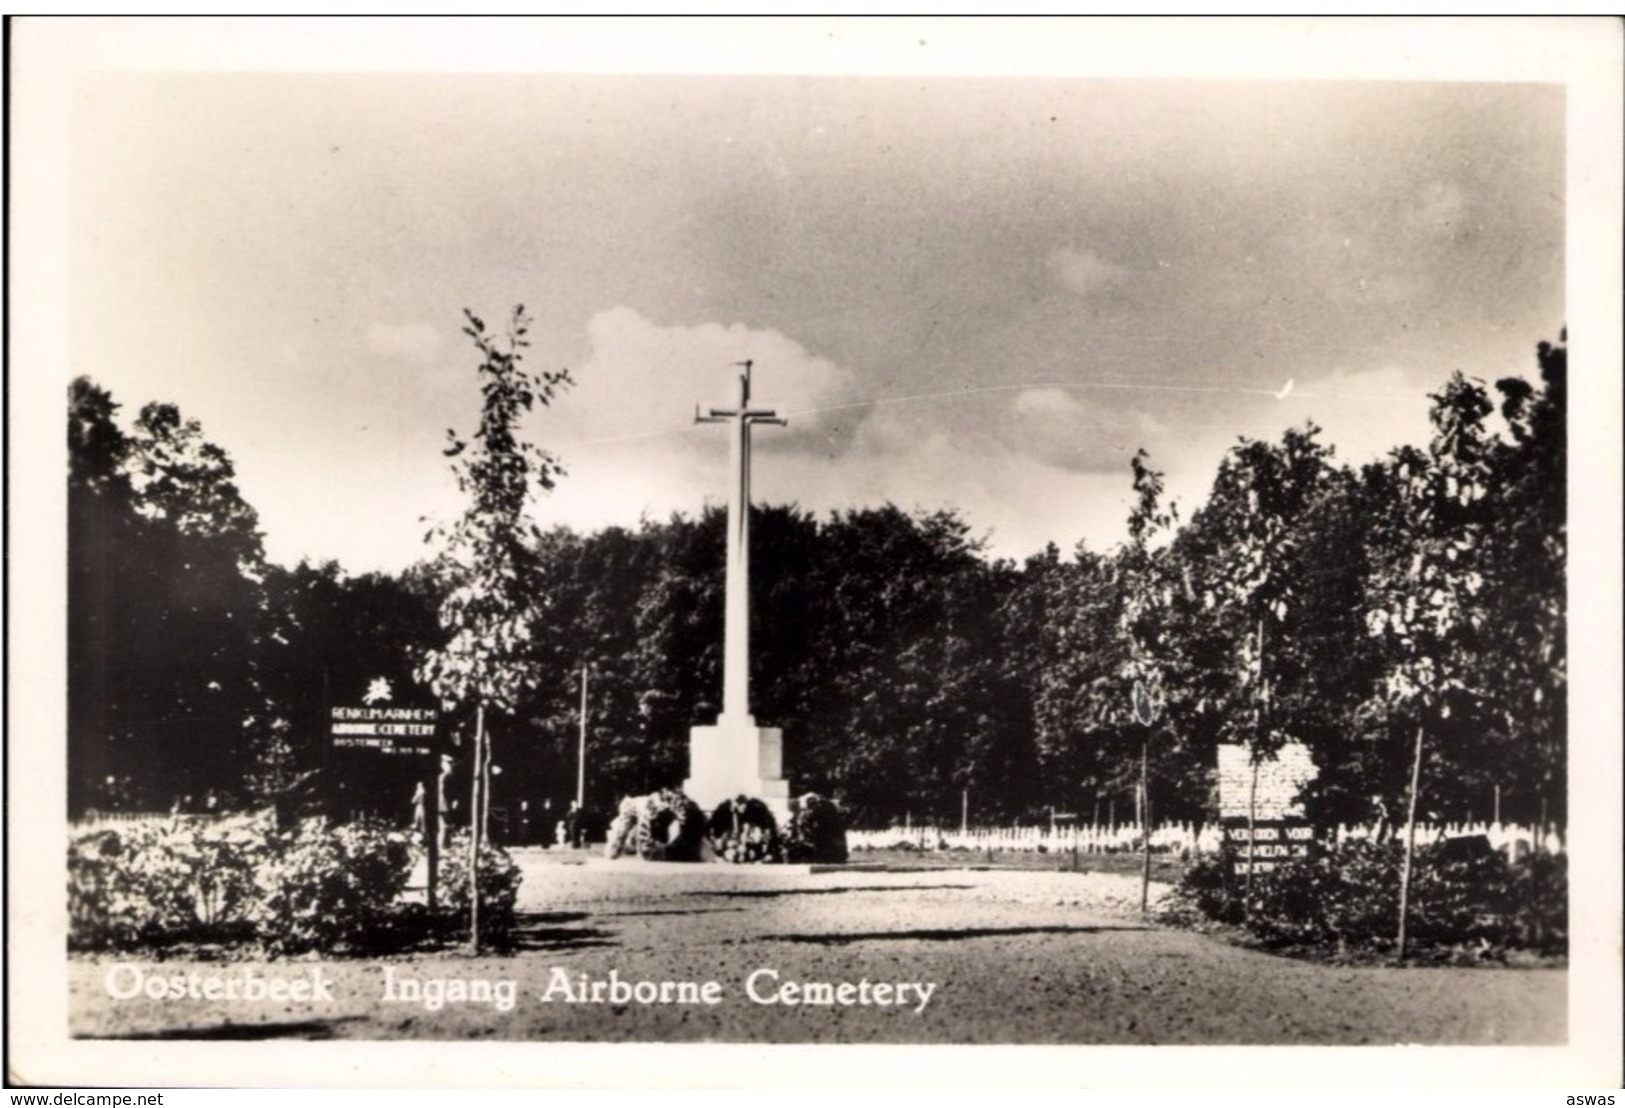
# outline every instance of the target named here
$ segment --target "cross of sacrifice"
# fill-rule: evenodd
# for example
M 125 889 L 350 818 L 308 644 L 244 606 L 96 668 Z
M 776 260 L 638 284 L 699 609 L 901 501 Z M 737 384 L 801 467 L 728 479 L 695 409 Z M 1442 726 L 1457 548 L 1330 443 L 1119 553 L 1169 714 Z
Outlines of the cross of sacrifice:
M 739 376 L 739 400 L 734 409 L 711 407 L 703 415 L 697 406 L 695 415 L 696 423 L 730 423 L 730 451 L 732 479 L 728 498 L 725 582 L 724 665 L 723 702 L 721 720 L 754 726 L 749 695 L 749 531 L 751 427 L 756 424 L 787 425 L 773 410 L 750 407 L 750 375 L 753 362 L 749 360 L 734 364 L 744 369 Z

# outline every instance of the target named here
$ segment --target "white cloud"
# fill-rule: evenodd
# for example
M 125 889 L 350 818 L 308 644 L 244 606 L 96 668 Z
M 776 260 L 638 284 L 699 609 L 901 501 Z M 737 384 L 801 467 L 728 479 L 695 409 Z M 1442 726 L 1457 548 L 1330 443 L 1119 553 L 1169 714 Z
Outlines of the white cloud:
M 429 324 L 411 323 L 396 325 L 374 322 L 367 327 L 365 341 L 368 350 L 385 357 L 423 364 L 431 363 L 440 353 L 443 340 L 440 332 Z
M 1037 387 L 1021 390 L 1011 404 L 1018 413 L 1049 419 L 1070 420 L 1084 415 L 1084 407 L 1074 396 L 1063 389 L 1055 387 Z
M 578 383 L 561 405 L 574 432 L 593 438 L 611 438 L 670 431 L 690 425 L 696 407 L 731 406 L 737 399 L 738 362 L 752 361 L 752 403 L 784 413 L 839 404 L 849 398 L 851 373 L 828 359 L 811 354 L 801 344 L 775 330 L 756 330 L 741 324 L 702 323 L 688 326 L 661 326 L 628 307 L 620 306 L 594 315 L 588 328 L 592 351 L 586 362 L 572 374 Z
M 1413 201 L 1413 206 L 1405 214 L 1405 221 L 1411 229 L 1431 237 L 1442 238 L 1456 238 L 1466 231 L 1464 224 L 1470 213 L 1466 194 L 1459 186 L 1447 182 L 1435 181 L 1423 187 Z
M 1202 423 L 1171 423 L 1166 451 L 1152 446 L 1152 464 L 1168 470 L 1168 493 L 1180 501 L 1184 515 L 1206 500 L 1223 457 L 1242 438 L 1278 443 L 1285 431 L 1312 422 L 1320 428 L 1319 441 L 1334 448 L 1334 463 L 1357 467 L 1382 458 L 1400 444 L 1425 444 L 1429 437 L 1427 388 L 1416 385 L 1402 368 L 1387 366 L 1371 370 L 1350 372 L 1339 369 L 1315 377 L 1298 378 L 1285 398 L 1249 393 L 1242 404 L 1226 403 L 1222 420 Z
M 989 535 L 989 553 L 1020 559 L 1052 541 L 1068 551 L 1086 534 L 1097 550 L 1121 536 L 1129 486 L 1127 454 L 1122 454 L 1122 475 L 1081 473 L 1037 456 L 1020 437 L 996 429 L 983 434 L 946 432 L 940 419 L 912 404 L 878 407 L 860 429 L 852 450 L 830 464 L 805 455 L 773 459 L 773 469 L 763 466 L 763 499 L 792 500 L 813 511 L 892 502 L 906 510 L 954 508 L 978 536 Z M 1027 395 L 1061 390 L 1028 390 L 1000 407 L 1013 412 L 1025 395 L 1029 409 L 1057 402 L 1065 409 L 1078 403 L 1063 393 L 1056 397 Z
M 536 509 L 543 525 L 559 522 L 581 529 L 635 525 L 640 517 L 662 518 L 674 512 L 695 515 L 706 503 L 724 503 L 727 489 L 727 428 L 693 422 L 696 408 L 731 407 L 737 402 L 738 361 L 752 360 L 752 406 L 771 409 L 790 419 L 790 428 L 761 427 L 754 434 L 762 460 L 752 473 L 757 501 L 812 503 L 801 484 L 786 477 L 803 470 L 828 471 L 828 455 L 810 453 L 811 444 L 827 441 L 814 435 L 823 417 L 817 410 L 851 403 L 851 372 L 777 331 L 714 323 L 665 326 L 646 319 L 631 307 L 619 306 L 596 314 L 588 325 L 591 353 L 571 374 L 576 383 L 546 416 L 538 437 L 559 454 L 570 472 Z
M 1052 251 L 1048 257 L 1049 271 L 1062 285 L 1076 293 L 1087 296 L 1120 284 L 1129 272 L 1128 268 L 1105 259 L 1092 249 L 1083 248 L 1061 247 Z
M 1335 445 L 1338 460 L 1357 465 L 1383 457 L 1393 448 L 1404 443 L 1425 443 L 1430 435 L 1426 390 L 1410 384 L 1403 369 L 1391 366 L 1361 372 L 1334 371 L 1320 378 L 1297 382 L 1293 392 L 1283 400 L 1260 405 L 1263 425 L 1273 427 L 1273 439 L 1290 426 L 1300 426 L 1310 418 L 1323 429 L 1322 440 Z

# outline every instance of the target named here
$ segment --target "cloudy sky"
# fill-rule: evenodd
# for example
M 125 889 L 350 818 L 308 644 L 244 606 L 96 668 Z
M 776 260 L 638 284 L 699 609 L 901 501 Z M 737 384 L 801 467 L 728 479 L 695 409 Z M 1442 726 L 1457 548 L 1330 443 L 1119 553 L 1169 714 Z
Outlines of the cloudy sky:
M 459 329 L 465 305 L 495 324 L 518 302 L 534 314 L 532 368 L 568 367 L 577 384 L 526 430 L 565 461 L 569 477 L 534 509 L 538 521 L 588 528 L 698 510 L 725 497 L 725 430 L 692 424 L 695 405 L 731 401 L 735 361 L 755 360 L 755 398 L 790 421 L 757 431 L 756 498 L 819 512 L 880 503 L 959 510 L 995 554 L 1022 557 L 1050 542 L 1103 549 L 1122 537 L 1132 452 L 1145 447 L 1187 508 L 1199 502 L 1226 447 L 1314 420 L 1343 459 L 1359 462 L 1426 435 L 1425 394 L 1458 369 L 1486 380 L 1534 371 L 1534 345 L 1564 327 L 1565 95 L 1561 84 L 1483 82 L 902 76 L 247 73 L 86 73 L 73 85 L 70 272 L 72 368 L 109 388 L 131 416 L 147 400 L 174 401 L 232 455 L 273 559 L 336 558 L 352 571 L 398 568 L 424 555 L 422 517 L 446 518 L 459 508 L 441 453 L 446 431 L 475 425 L 477 357 Z

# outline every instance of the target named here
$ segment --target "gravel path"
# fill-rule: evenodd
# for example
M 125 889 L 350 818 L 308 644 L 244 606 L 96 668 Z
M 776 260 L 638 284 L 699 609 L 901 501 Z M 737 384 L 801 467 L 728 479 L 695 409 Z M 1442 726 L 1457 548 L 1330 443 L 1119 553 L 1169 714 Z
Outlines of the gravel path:
M 1550 1044 L 1566 1040 L 1566 970 L 1326 967 L 1235 948 L 1215 939 L 1141 923 L 1137 879 L 1106 874 L 956 870 L 795 874 L 689 866 L 649 873 L 641 867 L 562 865 L 540 854 L 523 854 L 522 933 L 516 954 L 473 958 L 452 954 L 357 961 L 234 963 L 76 961 L 70 969 L 71 1032 L 87 1037 L 448 1039 L 615 1041 L 1170 1044 Z M 232 989 L 226 979 L 257 975 L 295 994 L 262 1000 L 111 998 L 149 979 L 192 976 L 180 990 Z

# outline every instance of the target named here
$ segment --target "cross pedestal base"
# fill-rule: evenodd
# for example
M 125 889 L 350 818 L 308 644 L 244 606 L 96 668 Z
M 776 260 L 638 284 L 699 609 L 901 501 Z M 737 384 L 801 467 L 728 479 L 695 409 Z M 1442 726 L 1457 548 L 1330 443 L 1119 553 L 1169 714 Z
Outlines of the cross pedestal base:
M 683 784 L 683 791 L 709 814 L 725 801 L 741 795 L 759 798 L 771 809 L 782 828 L 789 815 L 789 782 L 782 774 L 782 733 L 779 728 L 759 727 L 750 716 L 722 716 L 715 726 L 691 727 L 689 747 L 690 776 Z

